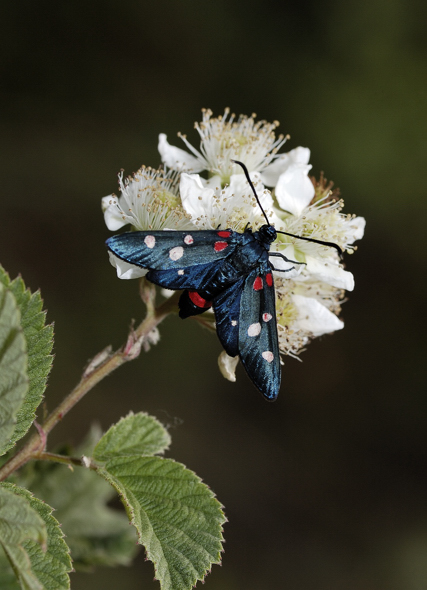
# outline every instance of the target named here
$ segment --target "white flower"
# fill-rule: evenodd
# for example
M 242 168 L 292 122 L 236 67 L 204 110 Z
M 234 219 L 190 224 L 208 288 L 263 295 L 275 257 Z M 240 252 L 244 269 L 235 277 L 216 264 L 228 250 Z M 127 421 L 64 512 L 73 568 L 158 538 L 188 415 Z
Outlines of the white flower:
M 155 170 L 151 168 L 142 167 L 134 176 L 123 180 L 123 173 L 119 173 L 120 198 L 113 194 L 102 199 L 102 206 L 106 225 L 110 230 L 115 231 L 128 224 L 132 225 L 136 230 L 146 230 L 150 229 L 161 230 L 166 227 L 170 229 L 185 229 L 193 226 L 182 207 L 178 189 L 178 175 L 173 171 L 166 172 L 161 169 Z
M 210 110 L 203 110 L 203 121 L 194 125 L 200 136 L 200 149 L 194 148 L 184 135 L 179 134 L 188 151 L 168 144 L 166 134 L 160 134 L 158 147 L 163 163 L 171 170 L 167 172 L 144 167 L 133 177 L 125 180 L 119 175 L 120 197 L 112 195 L 103 199 L 104 216 L 108 229 L 116 230 L 128 224 L 139 230 L 188 229 L 214 230 L 220 228 L 243 232 L 248 226 L 255 232 L 267 221 L 240 166 L 231 160 L 238 160 L 246 165 L 265 214 L 278 233 L 276 241 L 271 245 L 269 258 L 273 267 L 276 295 L 276 315 L 280 353 L 296 357 L 313 338 L 342 329 L 344 325 L 339 316 L 345 292 L 354 289 L 354 276 L 343 267 L 339 251 L 355 251 L 354 242 L 363 237 L 365 225 L 364 218 L 342 214 L 343 201 L 335 199 L 335 192 L 322 176 L 318 183 L 310 178 L 310 149 L 298 147 L 286 153 L 277 153 L 287 138 L 274 135 L 278 122 L 255 121 L 255 115 L 234 117 L 227 108 L 224 115 L 214 118 Z M 135 278 L 145 275 L 145 270 L 120 260 L 110 253 L 110 259 L 120 278 Z M 227 379 L 234 381 L 238 357 L 232 358 L 224 352 L 219 357 L 220 370 Z M 272 193 L 264 187 L 272 187 Z M 205 178 L 198 173 L 207 173 Z
M 365 220 L 361 218 L 342 214 L 343 200 L 336 201 L 323 197 L 303 209 L 300 215 L 284 215 L 276 209 L 277 220 L 276 229 L 285 231 L 297 236 L 335 244 L 343 251 L 347 250 L 351 252 L 354 248 L 353 244 L 355 240 L 360 239 L 363 235 Z M 299 275 L 300 280 L 305 280 L 309 277 L 325 282 L 335 287 L 351 291 L 354 287 L 353 275 L 344 269 L 340 263 L 337 250 L 324 244 L 312 242 L 279 234 L 278 240 L 273 245 L 273 249 L 283 252 L 291 243 L 294 249 L 293 258 L 305 264 Z
M 178 134 L 192 154 L 170 145 L 165 134 L 160 134 L 158 147 L 163 162 L 172 169 L 196 173 L 205 170 L 220 177 L 222 186 L 229 181 L 232 174 L 242 174 L 241 168 L 231 161 L 236 160 L 243 161 L 250 172 L 267 170 L 269 165 L 275 158 L 277 152 L 286 140 L 282 134 L 276 138 L 274 131 L 278 125 L 278 122 L 255 121 L 256 114 L 249 117 L 241 115 L 236 119 L 234 114 L 230 115 L 230 110 L 226 109 L 223 116 L 212 118 L 212 110 L 202 109 L 203 119 L 201 123 L 195 123 L 195 127 L 200 136 L 200 151 L 196 150 L 188 141 L 185 135 Z
M 134 176 L 123 180 L 123 173 L 119 173 L 120 198 L 113 194 L 102 199 L 102 207 L 104 214 L 104 220 L 109 230 L 115 231 L 130 223 L 136 230 L 184 229 L 194 227 L 182 206 L 178 189 L 178 175 L 173 171 L 155 170 L 151 168 L 142 167 Z M 116 268 L 117 276 L 121 279 L 133 279 L 142 277 L 147 273 L 146 269 L 125 262 L 109 252 L 110 263 Z
M 219 187 L 214 188 L 205 185 L 199 175 L 183 173 L 181 175 L 180 190 L 182 205 L 194 224 L 200 229 L 230 228 L 236 231 L 243 232 L 248 224 L 255 229 L 264 224 L 265 220 L 248 183 L 244 175 L 231 175 L 230 184 L 223 188 Z M 251 180 L 255 183 L 260 201 L 264 209 L 272 214 L 273 201 L 270 192 L 263 187 L 258 174 L 252 173 Z
M 296 356 L 301 352 L 311 339 L 343 328 L 344 324 L 337 316 L 340 311 L 340 303 L 344 292 L 320 281 L 310 278 L 305 281 L 301 281 L 297 278 L 293 280 L 275 276 L 276 296 L 276 313 L 278 325 L 279 346 L 281 353 L 292 356 Z

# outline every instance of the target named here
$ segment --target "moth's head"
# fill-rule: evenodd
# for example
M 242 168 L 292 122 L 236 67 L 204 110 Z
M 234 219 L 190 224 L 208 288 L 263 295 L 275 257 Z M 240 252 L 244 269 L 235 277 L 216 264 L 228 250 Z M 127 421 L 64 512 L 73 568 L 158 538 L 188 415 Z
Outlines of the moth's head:
M 272 225 L 268 225 L 266 224 L 262 226 L 261 226 L 258 231 L 259 235 L 262 240 L 263 241 L 269 244 L 270 244 L 275 241 L 277 237 L 277 233 L 275 229 Z

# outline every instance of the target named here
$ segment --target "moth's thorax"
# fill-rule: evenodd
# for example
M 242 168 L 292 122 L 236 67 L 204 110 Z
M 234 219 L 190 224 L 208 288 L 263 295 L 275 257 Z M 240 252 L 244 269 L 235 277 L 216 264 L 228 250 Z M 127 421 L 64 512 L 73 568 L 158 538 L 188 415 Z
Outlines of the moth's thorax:
M 268 225 L 266 224 L 262 226 L 261 226 L 257 232 L 259 237 L 261 241 L 269 245 L 276 240 L 277 236 L 277 233 L 275 229 L 272 225 Z

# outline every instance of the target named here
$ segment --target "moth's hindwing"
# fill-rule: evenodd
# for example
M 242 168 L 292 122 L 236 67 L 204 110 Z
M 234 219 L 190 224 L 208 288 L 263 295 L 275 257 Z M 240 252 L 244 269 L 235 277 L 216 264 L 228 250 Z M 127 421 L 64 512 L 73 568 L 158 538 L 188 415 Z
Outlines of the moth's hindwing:
M 176 290 L 181 289 L 201 290 L 205 288 L 223 263 L 223 259 L 203 264 L 197 264 L 184 268 L 164 270 L 150 270 L 146 276 L 152 282 L 164 288 Z
M 240 302 L 239 327 L 239 352 L 240 358 L 249 376 L 253 382 L 268 400 L 273 401 L 277 398 L 280 389 L 281 373 L 275 305 L 275 293 L 273 277 L 268 262 L 264 262 L 259 268 L 253 271 L 246 277 Z

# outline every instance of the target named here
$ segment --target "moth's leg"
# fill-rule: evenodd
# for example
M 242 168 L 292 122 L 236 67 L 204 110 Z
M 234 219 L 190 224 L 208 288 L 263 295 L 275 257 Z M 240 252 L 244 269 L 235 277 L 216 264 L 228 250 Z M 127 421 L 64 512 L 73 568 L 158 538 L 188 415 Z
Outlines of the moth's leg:
M 280 253 L 276 252 L 269 252 L 269 256 L 275 256 L 280 257 L 287 262 L 288 262 L 301 265 L 306 265 L 306 263 L 293 260 L 287 258 L 287 257 Z
M 270 262 L 270 268 L 275 271 L 278 272 L 289 272 L 296 269 L 294 268 L 296 267 L 291 267 L 288 269 L 279 269 L 275 268 Z

